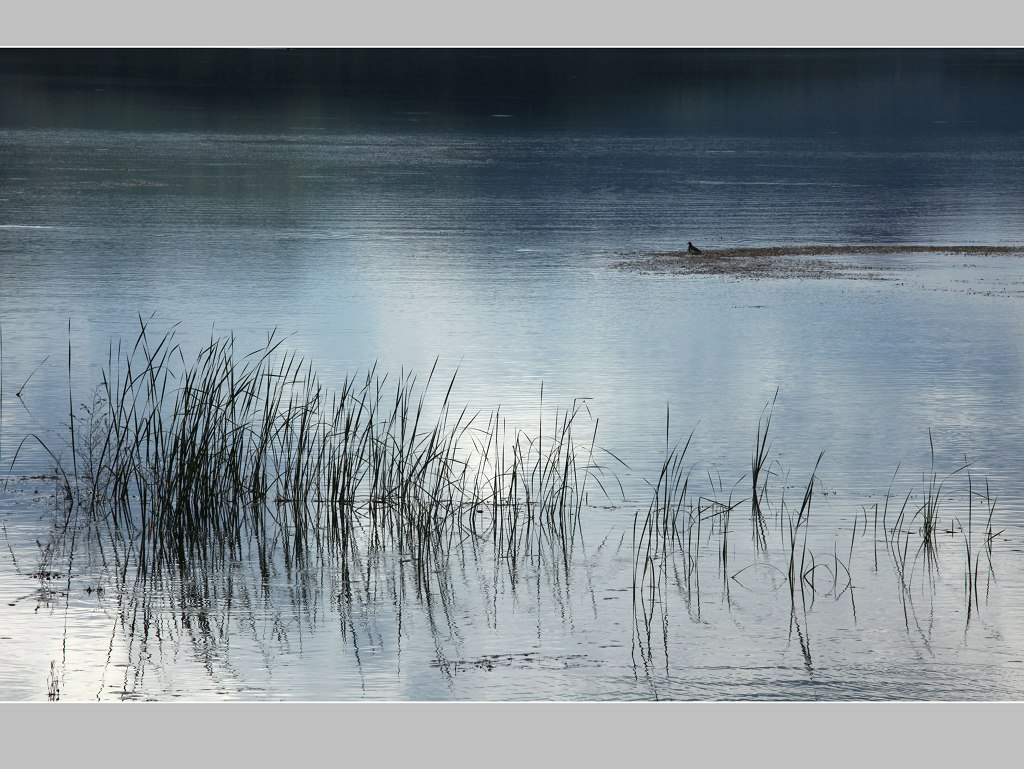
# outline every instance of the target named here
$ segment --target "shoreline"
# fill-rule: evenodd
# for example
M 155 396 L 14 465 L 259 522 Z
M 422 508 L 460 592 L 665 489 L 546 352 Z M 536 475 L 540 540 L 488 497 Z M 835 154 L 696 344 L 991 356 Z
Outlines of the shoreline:
M 838 279 L 859 280 L 891 280 L 889 273 L 910 269 L 905 265 L 840 261 L 826 257 L 854 257 L 859 255 L 954 254 L 969 256 L 1024 256 L 1024 246 L 988 245 L 849 245 L 814 244 L 798 246 L 704 248 L 699 256 L 684 250 L 636 252 L 619 256 L 634 258 L 617 262 L 614 267 L 627 271 L 649 274 L 715 275 L 754 278 Z
M 869 254 L 917 254 L 924 253 L 1001 254 L 1017 254 L 1024 255 L 1024 245 L 1014 246 L 974 245 L 952 245 L 948 244 L 932 245 L 847 245 L 814 244 L 802 246 L 771 246 L 761 247 L 705 248 L 699 258 L 764 257 L 848 255 Z M 674 256 L 691 258 L 696 257 L 683 250 L 642 252 L 646 256 L 657 257 Z

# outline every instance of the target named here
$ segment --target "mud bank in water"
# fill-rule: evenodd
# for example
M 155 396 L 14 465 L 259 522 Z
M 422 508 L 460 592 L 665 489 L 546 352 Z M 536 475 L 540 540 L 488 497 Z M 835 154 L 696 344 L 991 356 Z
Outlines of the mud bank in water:
M 616 268 L 643 273 L 736 276 L 734 277 L 821 279 L 830 278 L 882 280 L 893 278 L 890 273 L 906 269 L 904 265 L 844 261 L 842 257 L 865 255 L 936 254 L 988 255 L 1024 255 L 1024 246 L 946 245 L 808 245 L 704 249 L 700 255 L 693 255 L 684 250 L 660 252 L 640 252 L 616 264 Z

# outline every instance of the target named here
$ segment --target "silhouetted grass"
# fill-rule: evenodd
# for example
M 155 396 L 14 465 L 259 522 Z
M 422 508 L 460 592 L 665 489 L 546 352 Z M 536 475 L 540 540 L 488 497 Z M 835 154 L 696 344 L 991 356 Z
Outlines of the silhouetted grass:
M 440 383 L 437 361 L 422 383 L 409 371 L 392 377 L 373 368 L 328 387 L 310 362 L 287 350 L 276 330 L 254 349 L 239 351 L 234 336 L 212 337 L 189 356 L 170 331 L 154 335 L 140 316 L 139 331 L 129 346 L 110 345 L 99 383 L 90 400 L 73 409 L 71 328 L 68 347 L 69 459 L 32 434 L 14 450 L 13 464 L 26 440 L 37 440 L 57 466 L 58 514 L 46 556 L 48 574 L 63 553 L 69 576 L 80 530 L 123 581 L 185 583 L 198 575 L 251 559 L 266 582 L 278 564 L 291 574 L 328 562 L 338 571 L 342 595 L 352 595 L 359 571 L 383 553 L 396 554 L 400 569 L 411 568 L 416 590 L 424 596 L 445 588 L 450 557 L 484 545 L 513 571 L 527 559 L 568 573 L 583 538 L 582 518 L 593 493 L 608 498 L 625 463 L 597 445 L 597 422 L 583 398 L 566 408 L 550 407 L 540 389 L 537 423 L 528 428 L 511 424 L 501 410 L 471 413 L 452 400 L 457 373 Z M 786 471 L 772 455 L 769 433 L 778 390 L 758 421 L 750 474 L 728 484 L 707 469 L 706 484 L 688 455 L 694 434 L 673 443 L 670 410 L 665 415 L 664 455 L 646 509 L 637 509 L 632 521 L 634 630 L 649 661 L 658 611 L 663 636 L 668 637 L 669 590 L 679 590 L 693 619 L 701 620 L 702 568 L 712 559 L 727 604 L 731 585 L 765 574 L 773 589 L 787 585 L 793 606 L 824 596 L 853 598 L 852 562 L 860 515 L 855 516 L 845 563 L 837 542 L 810 536 L 823 453 L 818 454 L 798 507 L 786 502 Z M 879 570 L 878 545 L 884 542 L 907 614 L 918 563 L 932 579 L 945 519 L 962 532 L 967 618 L 980 606 L 982 579 L 992 574 L 994 498 L 975 484 L 968 461 L 944 476 L 936 470 L 935 447 L 930 433 L 931 463 L 918 502 L 911 488 L 891 521 L 894 475 L 881 510 L 873 506 L 874 568 Z M 749 501 L 752 546 L 736 545 L 732 511 Z M 966 502 L 948 489 L 966 469 Z M 750 499 L 734 499 L 739 488 L 750 488 Z M 779 537 L 770 536 L 768 511 Z
M 767 440 L 774 407 L 778 394 L 778 388 L 770 405 L 766 406 L 759 421 L 751 465 L 751 512 L 753 524 L 755 546 L 762 550 L 767 548 L 767 528 L 761 503 L 767 492 L 767 483 L 770 472 L 767 466 L 770 453 L 770 445 Z
M 676 585 L 687 607 L 698 607 L 693 619 L 700 622 L 701 564 L 709 558 L 717 560 L 717 568 L 731 580 L 747 587 L 760 577 L 772 590 L 786 585 L 793 606 L 812 604 L 817 597 L 830 596 L 836 601 L 848 594 L 855 615 L 853 565 L 858 528 L 867 533 L 868 508 L 854 517 L 846 559 L 839 559 L 839 531 L 825 552 L 821 547 L 829 532 L 819 523 L 812 538 L 812 515 L 824 452 L 818 455 L 797 507 L 786 502 L 786 481 L 778 484 L 779 493 L 773 497 L 765 480 L 769 467 L 782 478 L 789 478 L 771 455 L 768 435 L 771 413 L 770 403 L 758 424 L 750 487 L 752 546 L 744 555 L 753 560 L 732 568 L 730 511 L 747 500 L 724 499 L 725 484 L 708 476 L 708 497 L 694 489 L 693 466 L 684 461 L 693 436 L 672 446 L 666 414 L 666 452 L 657 481 L 652 486 L 652 501 L 645 515 L 638 511 L 633 520 L 634 563 L 633 567 L 634 632 L 647 665 L 652 661 L 655 620 L 659 611 L 663 627 L 668 625 L 670 574 L 677 574 Z M 995 504 L 986 483 L 983 492 L 974 485 L 967 460 L 944 476 L 936 470 L 934 443 L 930 432 L 931 465 L 921 490 L 907 489 L 895 518 L 890 520 L 890 504 L 899 466 L 885 496 L 884 506 L 874 505 L 872 530 L 874 569 L 879 567 L 877 544 L 883 542 L 899 586 L 899 594 L 909 629 L 912 608 L 915 569 L 922 568 L 929 579 L 921 583 L 921 591 L 933 587 L 938 568 L 939 533 L 946 530 L 940 513 L 948 506 L 959 513 L 949 517 L 960 529 L 964 542 L 964 591 L 968 620 L 981 603 L 980 583 L 992 577 L 992 543 L 1003 532 L 992 530 Z M 770 508 L 779 528 L 780 539 L 768 538 L 765 511 Z M 949 485 L 966 470 L 967 485 L 963 494 Z M 731 600 L 728 583 L 723 584 L 722 597 L 727 605 Z M 801 634 L 801 646 L 809 660 L 807 639 Z M 985 512 L 982 521 L 974 512 L 979 503 Z M 740 477 L 733 488 L 746 481 Z M 986 572 L 980 562 L 987 558 Z
M 111 344 L 100 384 L 90 403 L 71 411 L 69 430 L 70 468 L 45 443 L 66 484 L 65 516 L 83 513 L 131 545 L 140 573 L 216 565 L 236 558 L 251 547 L 280 547 L 290 563 L 350 552 L 352 547 L 392 548 L 409 555 L 425 582 L 435 563 L 466 537 L 490 537 L 505 557 L 533 556 L 546 549 L 568 565 L 591 489 L 606 495 L 605 478 L 616 478 L 613 470 L 597 463 L 597 424 L 580 398 L 569 409 L 547 408 L 541 391 L 539 420 L 534 431 L 508 426 L 498 411 L 486 416 L 453 407 L 454 373 L 439 400 L 433 396 L 437 362 L 422 385 L 406 371 L 393 380 L 373 367 L 363 375 L 347 377 L 333 390 L 321 382 L 311 363 L 284 349 L 275 331 L 257 348 L 239 354 L 234 336 L 212 338 L 190 358 L 176 341 L 174 330 L 154 336 L 140 316 L 139 332 L 129 350 Z M 72 357 L 68 342 L 69 404 Z M 582 420 L 588 420 L 585 437 L 580 436 Z

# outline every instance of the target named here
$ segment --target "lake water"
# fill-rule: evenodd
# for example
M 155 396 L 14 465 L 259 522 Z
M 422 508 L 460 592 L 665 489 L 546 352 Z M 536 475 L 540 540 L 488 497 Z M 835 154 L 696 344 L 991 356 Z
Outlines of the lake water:
M 0 498 L 0 699 L 569 700 L 698 699 L 1021 699 L 1024 694 L 1024 486 L 1020 450 L 1024 426 L 1024 259 L 1014 253 L 865 253 L 828 259 L 870 268 L 870 273 L 814 279 L 678 274 L 631 269 L 648 252 L 700 247 L 897 244 L 1010 246 L 1024 243 L 1024 134 L 1018 125 L 965 123 L 936 111 L 913 132 L 847 131 L 828 123 L 801 131 L 647 129 L 654 105 L 624 125 L 574 115 L 557 120 L 484 105 L 469 119 L 450 121 L 442 105 L 394 103 L 357 119 L 302 104 L 271 114 L 227 101 L 190 117 L 188 99 L 174 97 L 141 116 L 134 95 L 88 82 L 63 93 L 2 91 L 13 109 L 0 127 L 0 326 L 2 341 L 0 463 L 10 482 Z M 276 328 L 331 388 L 366 370 L 426 376 L 437 360 L 437 400 L 454 374 L 451 401 L 529 427 L 586 397 L 585 420 L 618 482 L 589 497 L 570 556 L 536 553 L 513 565 L 482 542 L 453 549 L 422 591 L 403 552 L 365 550 L 345 585 L 331 560 L 274 565 L 269 578 L 248 558 L 156 585 L 119 577 L 90 544 L 40 578 L 57 502 L 48 447 L 60 456 L 69 403 L 88 401 L 117 340 L 132 345 L 142 316 L 156 336 L 171 328 L 189 356 L 212 337 L 233 333 L 240 349 L 259 345 Z M 723 533 L 706 524 L 697 590 L 672 558 L 651 563 L 658 590 L 638 605 L 634 592 L 635 516 L 645 517 L 667 443 L 694 436 L 686 454 L 699 495 L 747 500 L 758 423 L 772 399 L 772 489 L 795 511 L 821 451 L 810 534 L 822 577 L 815 590 L 791 592 L 785 580 L 788 517 L 769 521 L 770 559 L 753 549 L 748 500 L 733 511 L 725 567 L 717 556 Z M 933 464 L 939 480 L 969 461 L 972 491 L 990 485 L 992 548 L 982 548 L 988 506 L 972 497 L 973 540 L 966 541 L 968 474 L 956 473 L 943 487 L 936 563 L 913 558 L 921 535 L 909 527 L 912 573 L 901 573 L 873 513 L 890 488 L 889 525 L 909 493 L 913 511 L 927 491 Z M 964 558 L 981 559 L 980 590 L 967 602 Z M 94 90 L 107 117 L 82 107 Z

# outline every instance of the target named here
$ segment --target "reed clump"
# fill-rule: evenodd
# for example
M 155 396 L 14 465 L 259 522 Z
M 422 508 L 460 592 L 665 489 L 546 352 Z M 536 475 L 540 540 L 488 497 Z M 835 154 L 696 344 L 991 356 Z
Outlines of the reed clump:
M 241 351 L 234 336 L 213 337 L 188 356 L 173 332 L 153 333 L 140 317 L 138 334 L 129 346 L 111 345 L 99 384 L 89 401 L 70 411 L 69 462 L 47 448 L 57 465 L 57 517 L 38 573 L 52 573 L 61 554 L 69 580 L 75 549 L 87 540 L 125 584 L 132 567 L 139 582 L 168 578 L 168 584 L 206 584 L 204 576 L 237 562 L 256 563 L 264 584 L 281 564 L 291 574 L 329 563 L 339 579 L 339 600 L 370 580 L 368 564 L 390 554 L 400 570 L 410 563 L 418 592 L 443 591 L 452 555 L 487 546 L 495 562 L 543 561 L 566 575 L 583 539 L 582 518 L 593 494 L 608 499 L 625 463 L 597 445 L 597 423 L 585 399 L 575 399 L 568 408 L 549 407 L 541 387 L 537 422 L 527 428 L 511 423 L 503 411 L 471 412 L 453 401 L 456 373 L 440 385 L 436 361 L 422 384 L 411 372 L 392 377 L 375 367 L 328 388 L 307 360 L 287 350 L 276 331 L 254 349 Z M 633 625 L 649 660 L 656 621 L 667 638 L 670 590 L 681 594 L 692 620 L 700 621 L 710 561 L 727 604 L 733 584 L 745 587 L 760 574 L 773 590 L 787 587 L 793 609 L 821 597 L 854 599 L 853 554 L 858 535 L 865 536 L 870 510 L 855 518 L 845 559 L 820 522 L 820 453 L 797 506 L 787 501 L 788 474 L 770 450 L 774 397 L 758 421 L 749 474 L 730 484 L 688 455 L 694 434 L 673 444 L 670 414 L 665 417 L 665 452 L 647 504 L 633 515 Z M 995 500 L 972 476 L 968 461 L 944 476 L 937 471 L 931 434 L 932 463 L 917 494 L 910 488 L 891 517 L 892 486 L 873 511 L 874 570 L 879 571 L 878 550 L 888 553 L 906 609 L 919 572 L 935 579 L 942 533 L 963 536 L 964 594 L 969 617 L 991 579 Z M 749 523 L 738 525 L 734 510 L 750 504 Z M 955 493 L 966 473 L 966 501 Z M 750 537 L 734 536 L 747 525 Z
M 706 481 L 699 484 L 698 464 L 686 458 L 694 433 L 672 445 L 666 413 L 665 454 L 648 509 L 635 514 L 633 528 L 633 598 L 635 635 L 648 661 L 653 649 L 653 631 L 659 624 L 667 633 L 670 590 L 681 596 L 693 621 L 701 621 L 702 572 L 708 572 L 710 560 L 721 579 L 723 600 L 730 603 L 730 583 L 748 587 L 763 579 L 772 590 L 787 588 L 794 613 L 798 604 L 806 609 L 819 596 L 837 600 L 848 595 L 854 609 L 854 546 L 868 531 L 869 507 L 855 516 L 846 551 L 841 557 L 839 541 L 828 541 L 828 530 L 819 524 L 812 530 L 812 512 L 816 507 L 824 452 L 819 453 L 797 506 L 785 499 L 789 475 L 772 456 L 769 434 L 773 401 L 766 406 L 757 428 L 750 475 L 739 478 L 730 488 L 708 471 Z M 890 517 L 890 502 L 895 499 L 891 483 L 883 506 L 873 505 L 874 571 L 879 571 L 878 546 L 888 553 L 908 624 L 915 580 L 924 590 L 934 586 L 939 571 L 941 534 L 962 537 L 964 595 L 968 619 L 978 609 L 993 578 L 992 545 L 1001 532 L 994 529 L 995 503 L 987 484 L 974 481 L 967 459 L 945 475 L 937 472 L 934 443 L 930 432 L 931 465 L 918 489 L 912 486 L 902 495 L 898 511 Z M 731 514 L 738 506 L 750 503 L 750 547 L 736 547 Z M 734 491 L 745 486 L 750 490 L 750 497 L 736 500 Z M 772 489 L 767 478 L 779 478 Z M 732 565 L 738 556 L 742 559 L 738 569 Z
M 535 431 L 509 426 L 498 411 L 486 416 L 452 406 L 453 375 L 439 401 L 431 397 L 437 362 L 423 385 L 405 371 L 394 380 L 374 368 L 331 389 L 324 385 L 311 364 L 283 347 L 283 339 L 273 332 L 260 347 L 239 354 L 234 336 L 213 338 L 188 358 L 172 331 L 154 336 L 140 317 L 140 330 L 130 349 L 112 346 L 93 401 L 72 415 L 74 470 L 62 472 L 69 479 L 65 516 L 84 514 L 133 546 L 124 554 L 143 572 L 210 565 L 239 557 L 250 549 L 282 546 L 287 560 L 348 553 L 352 547 L 394 548 L 410 557 L 426 580 L 433 564 L 466 537 L 489 538 L 506 557 L 535 554 L 546 544 L 567 561 L 591 487 L 606 492 L 604 476 L 612 471 L 596 462 L 596 428 L 583 399 L 568 409 L 545 409 L 541 390 L 541 416 Z

